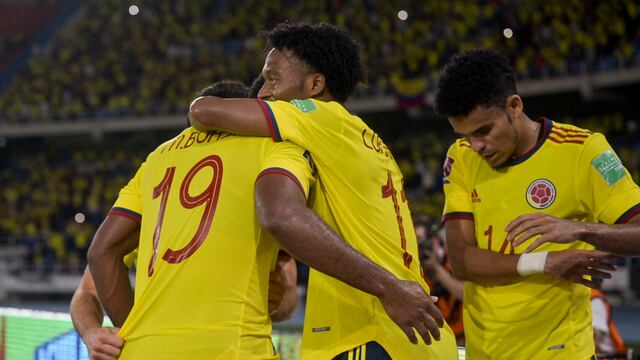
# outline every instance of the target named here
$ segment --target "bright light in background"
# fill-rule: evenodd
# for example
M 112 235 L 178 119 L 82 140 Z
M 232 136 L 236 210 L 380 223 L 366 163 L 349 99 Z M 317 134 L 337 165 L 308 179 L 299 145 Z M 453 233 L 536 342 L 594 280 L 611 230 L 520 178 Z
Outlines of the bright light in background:
M 404 10 L 400 10 L 397 14 L 398 18 L 403 21 L 405 21 L 408 17 L 408 12 Z
M 509 28 L 505 28 L 503 31 L 503 35 L 507 38 L 509 39 L 510 38 L 513 36 L 513 31 Z
M 74 218 L 77 223 L 83 223 L 85 220 L 86 219 L 84 214 L 82 213 L 77 213 Z
M 129 14 L 134 16 L 138 14 L 140 10 L 139 11 L 139 7 L 135 5 L 131 5 L 129 8 Z

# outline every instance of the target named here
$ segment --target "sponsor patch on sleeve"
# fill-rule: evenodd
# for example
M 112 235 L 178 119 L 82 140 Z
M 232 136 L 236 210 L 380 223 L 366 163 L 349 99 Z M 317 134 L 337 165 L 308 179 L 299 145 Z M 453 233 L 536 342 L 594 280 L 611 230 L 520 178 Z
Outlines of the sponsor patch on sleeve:
M 449 184 L 450 182 L 448 178 L 452 171 L 452 166 L 455 161 L 454 159 L 448 156 L 447 157 L 444 162 L 443 167 L 443 183 L 445 184 Z
M 309 99 L 305 99 L 301 100 L 297 99 L 291 100 L 291 102 L 294 106 L 295 106 L 301 111 L 305 113 L 307 113 L 316 110 L 316 105 Z
M 621 162 L 615 154 L 611 150 L 607 150 L 592 160 L 592 165 L 599 173 L 607 183 L 611 186 L 616 183 L 626 175 L 624 167 Z

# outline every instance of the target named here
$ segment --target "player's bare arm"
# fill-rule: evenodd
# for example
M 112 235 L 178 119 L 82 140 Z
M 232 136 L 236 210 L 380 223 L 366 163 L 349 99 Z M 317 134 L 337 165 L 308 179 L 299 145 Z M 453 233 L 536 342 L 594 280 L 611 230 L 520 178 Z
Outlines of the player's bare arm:
M 445 229 L 449 256 L 453 271 L 457 278 L 462 280 L 485 284 L 498 285 L 503 285 L 518 281 L 522 278 L 517 272 L 518 255 L 505 255 L 478 248 L 476 243 L 474 222 L 470 220 L 450 220 L 445 222 Z
M 521 280 L 523 276 L 518 270 L 518 264 L 521 255 L 506 255 L 478 248 L 475 239 L 474 221 L 469 220 L 448 220 L 445 225 L 449 249 L 449 254 L 454 274 L 460 279 L 486 285 L 504 285 L 513 283 Z M 582 284 L 592 288 L 599 288 L 602 280 L 612 277 L 607 271 L 616 271 L 615 266 L 611 265 L 612 256 L 606 253 L 582 250 L 563 250 L 565 251 L 549 252 L 539 272 L 551 275 L 564 280 Z M 586 279 L 586 275 L 594 277 L 590 280 Z
M 297 307 L 297 290 L 296 285 L 297 271 L 295 261 L 290 255 L 279 255 L 275 269 L 270 273 L 269 284 L 268 309 L 270 317 L 273 322 L 278 322 L 286 320 L 292 317 Z
M 505 229 L 508 233 L 507 240 L 513 240 L 514 246 L 522 244 L 535 236 L 541 235 L 528 246 L 525 252 L 531 252 L 545 243 L 569 243 L 579 240 L 592 244 L 598 249 L 620 255 L 640 255 L 640 215 L 635 215 L 625 224 L 610 225 L 599 223 L 588 223 L 562 219 L 542 213 L 534 213 L 522 215 L 511 221 Z
M 463 299 L 463 293 L 464 285 L 462 281 L 454 277 L 449 270 L 439 263 L 434 252 L 429 250 L 425 250 L 426 258 L 425 260 L 421 261 L 422 267 L 424 271 L 432 280 L 441 284 L 452 294 L 459 299 Z
M 123 340 L 117 335 L 119 328 L 107 327 L 102 326 L 103 318 L 103 309 L 98 297 L 97 291 L 90 270 L 86 268 L 79 285 L 72 298 L 70 306 L 70 312 L 74 327 L 80 335 L 88 350 L 89 356 L 91 360 L 116 360 L 124 344 Z
M 202 131 L 221 130 L 240 135 L 255 136 L 269 136 L 270 134 L 267 121 L 257 99 L 226 99 L 208 96 L 196 98 L 191 104 L 189 111 L 189 117 L 191 125 L 197 129 Z
M 417 331 L 427 344 L 431 344 L 431 336 L 436 340 L 440 339 L 440 328 L 444 323 L 442 315 L 432 300 L 418 283 L 400 280 L 352 248 L 312 211 L 306 207 L 306 200 L 297 187 L 289 178 L 274 174 L 261 177 L 256 183 L 255 192 L 256 208 L 261 224 L 279 240 L 285 250 L 297 259 L 326 274 L 334 277 L 356 288 L 379 298 L 391 319 L 400 326 L 412 343 L 418 343 L 413 328 Z
M 108 215 L 95 234 L 87 255 L 89 267 L 93 277 L 99 298 L 114 325 L 119 327 L 124 323 L 133 305 L 133 292 L 128 275 L 128 269 L 123 261 L 123 257 L 138 247 L 139 236 L 135 236 L 139 230 L 139 224 L 128 218 L 116 215 Z

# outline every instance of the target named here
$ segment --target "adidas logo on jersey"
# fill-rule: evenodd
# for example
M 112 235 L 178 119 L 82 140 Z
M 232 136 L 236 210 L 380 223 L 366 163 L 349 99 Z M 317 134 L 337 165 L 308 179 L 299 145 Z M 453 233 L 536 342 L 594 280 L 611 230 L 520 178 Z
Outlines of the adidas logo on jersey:
M 481 200 L 478 194 L 476 189 L 474 188 L 471 193 L 471 197 L 473 203 L 482 201 Z

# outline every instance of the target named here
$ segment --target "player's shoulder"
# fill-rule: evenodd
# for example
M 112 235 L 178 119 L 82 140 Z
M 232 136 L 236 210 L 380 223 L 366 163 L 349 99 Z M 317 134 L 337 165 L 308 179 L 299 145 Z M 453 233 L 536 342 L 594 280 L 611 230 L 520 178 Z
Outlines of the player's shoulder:
M 303 148 L 296 144 L 287 140 L 279 142 L 275 142 L 268 138 L 263 139 L 269 140 L 260 143 L 262 149 L 264 153 L 268 155 L 275 152 L 286 151 L 297 151 L 304 152 Z M 260 141 L 264 138 L 258 138 Z
M 566 145 L 572 145 L 583 146 L 590 141 L 593 137 L 602 136 L 601 134 L 595 133 L 587 129 L 570 124 L 549 120 L 551 124 L 548 136 L 548 140 L 555 144 Z
M 473 156 L 474 154 L 477 155 L 473 150 L 469 141 L 464 138 L 459 138 L 452 143 L 449 148 L 448 153 L 449 156 L 464 158 L 468 158 Z
M 459 150 L 460 151 L 465 151 L 465 149 L 470 150 L 471 150 L 471 145 L 469 141 L 464 138 L 460 138 L 456 140 L 455 140 L 451 147 Z
M 311 98 L 305 99 L 293 99 L 288 102 L 284 101 L 276 101 L 270 104 L 274 104 L 277 106 L 289 107 L 309 116 L 322 116 L 328 114 L 326 113 L 345 115 L 351 115 L 341 103 L 334 101 L 323 101 Z
M 196 131 L 193 127 L 187 127 L 181 131 L 173 137 L 165 141 L 155 148 L 152 152 L 152 154 L 158 152 L 162 152 L 165 148 L 169 147 L 176 142 L 179 141 L 186 136 L 188 136 L 191 132 Z
M 484 164 L 482 157 L 473 150 L 469 141 L 461 137 L 452 143 L 449 148 L 444 163 L 443 167 L 445 174 L 448 172 L 450 173 L 454 168 L 459 169 L 467 169 L 476 167 Z

